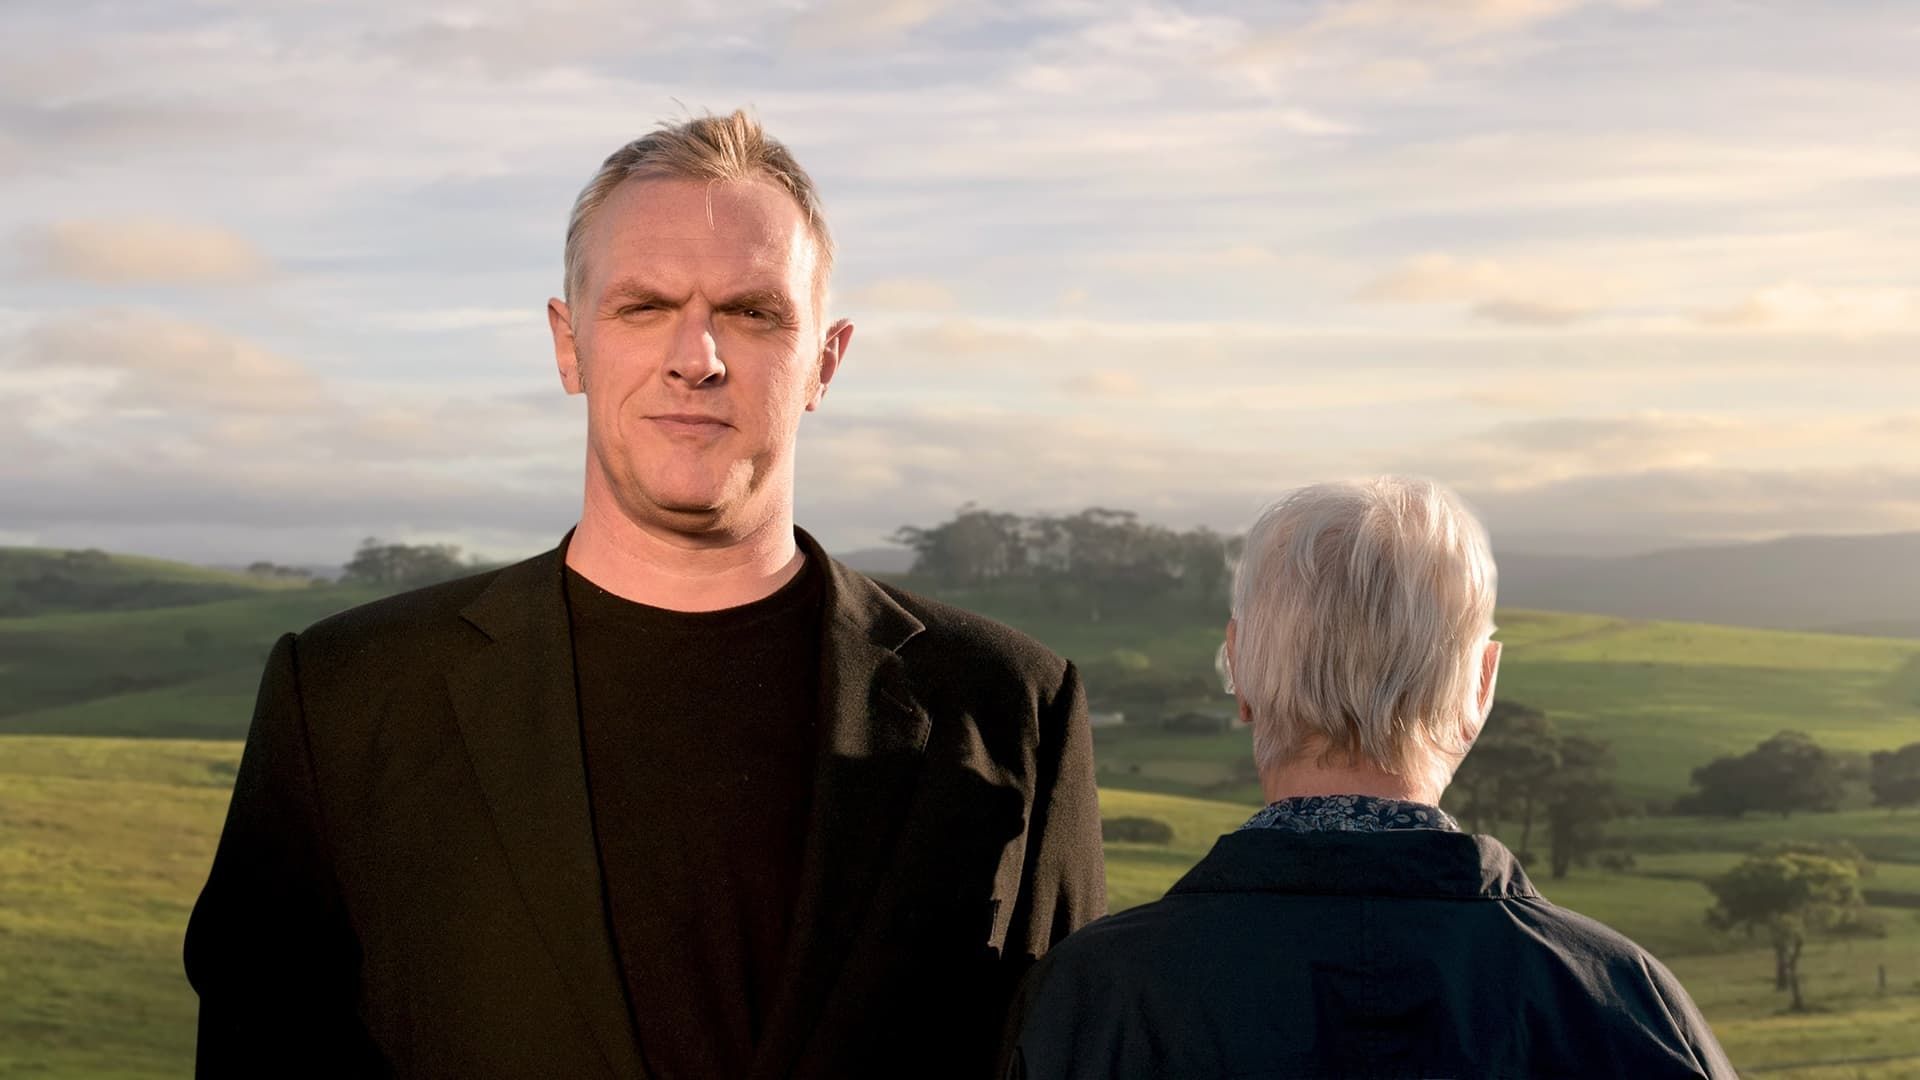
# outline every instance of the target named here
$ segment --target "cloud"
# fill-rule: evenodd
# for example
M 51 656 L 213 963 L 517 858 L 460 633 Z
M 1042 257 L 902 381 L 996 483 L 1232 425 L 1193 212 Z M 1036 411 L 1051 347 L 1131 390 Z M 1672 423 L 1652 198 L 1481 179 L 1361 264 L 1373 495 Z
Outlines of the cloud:
M 1593 316 L 1619 289 L 1598 276 L 1538 266 L 1522 267 L 1487 259 L 1465 259 L 1443 253 L 1431 253 L 1409 259 L 1395 269 L 1363 285 L 1356 297 L 1366 302 L 1392 304 L 1464 303 L 1476 318 L 1498 323 L 1528 326 L 1560 326 Z
M 1703 324 L 1720 328 L 1825 333 L 1846 337 L 1920 331 L 1920 287 L 1826 287 L 1790 283 L 1761 288 L 1732 306 L 1698 312 L 1697 319 Z
M 893 278 L 873 282 L 847 290 L 835 297 L 835 304 L 854 310 L 869 309 L 900 312 L 940 312 L 954 310 L 959 306 L 955 293 L 947 283 L 925 278 Z
M 394 312 L 370 317 L 373 324 L 411 332 L 438 333 L 485 329 L 537 326 L 544 330 L 547 325 L 544 304 L 536 303 L 521 307 L 456 307 Z
M 895 40 L 941 16 L 952 6 L 951 0 L 825 0 L 805 9 L 793 19 L 789 29 L 795 44 L 811 48 L 824 48 L 854 43 L 874 43 Z
M 24 230 L 18 245 L 29 271 L 45 276 L 96 284 L 226 284 L 255 282 L 270 274 L 271 264 L 244 236 L 216 226 L 150 218 L 66 220 Z
M 1599 534 L 1625 532 L 1706 539 L 1762 539 L 1792 533 L 1868 533 L 1920 530 L 1920 469 L 1863 465 L 1796 469 L 1695 468 L 1581 476 L 1514 491 L 1463 490 L 1486 515 L 1509 530 L 1530 531 L 1544 524 L 1555 532 Z
M 1089 398 L 1138 397 L 1146 393 L 1146 386 L 1140 378 L 1130 372 L 1118 371 L 1093 371 L 1068 378 L 1061 383 L 1062 389 L 1070 395 Z
M 200 413 L 283 415 L 310 412 L 321 405 L 326 392 L 320 380 L 303 365 L 251 342 L 210 327 L 152 313 L 108 310 L 51 317 L 15 340 L 10 351 L 14 367 L 41 373 L 62 372 L 61 385 L 72 385 L 64 373 L 79 371 L 101 373 L 108 381 L 100 402 L 111 407 L 130 410 L 174 409 Z

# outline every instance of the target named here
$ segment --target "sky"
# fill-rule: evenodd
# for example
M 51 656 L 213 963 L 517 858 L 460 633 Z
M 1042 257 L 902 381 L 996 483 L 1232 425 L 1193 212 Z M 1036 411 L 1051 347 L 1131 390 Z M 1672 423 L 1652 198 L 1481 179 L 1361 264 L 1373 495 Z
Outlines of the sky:
M 5 0 L 0 18 L 0 543 L 103 548 L 215 562 L 341 562 L 362 538 L 449 543 L 498 559 L 549 548 L 578 516 L 586 414 L 555 376 L 543 306 L 560 288 L 561 243 L 570 202 L 607 153 L 666 119 L 750 107 L 818 181 L 839 251 L 830 311 L 857 327 L 844 368 L 800 433 L 798 519 L 834 551 L 870 546 L 971 503 L 1032 513 L 1123 506 L 1164 524 L 1236 530 L 1290 486 L 1388 471 L 1433 476 L 1461 490 L 1505 549 L 1616 552 L 1681 542 L 1920 529 L 1920 64 L 1920 5 L 1739 0 L 1342 0 L 1278 3 L 831 1 L 820 3 L 465 3 Z

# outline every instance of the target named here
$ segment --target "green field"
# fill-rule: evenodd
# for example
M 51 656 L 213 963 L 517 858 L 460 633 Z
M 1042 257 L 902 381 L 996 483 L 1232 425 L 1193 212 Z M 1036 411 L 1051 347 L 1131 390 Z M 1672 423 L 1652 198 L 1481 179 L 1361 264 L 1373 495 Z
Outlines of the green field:
M 179 969 L 179 950 L 185 919 L 210 860 L 239 748 L 237 742 L 0 736 L 0 971 L 8 972 L 8 1008 L 0 1013 L 0 1077 L 155 1077 L 184 1075 L 191 1059 L 194 1001 Z M 1891 933 L 1883 940 L 1815 944 L 1805 961 L 1807 993 L 1821 1011 L 1802 1016 L 1781 1015 L 1782 999 L 1772 990 L 1770 954 L 1746 941 L 1707 931 L 1702 921 L 1708 895 L 1697 879 L 1734 858 L 1730 850 L 1700 852 L 1697 864 L 1678 854 L 1651 855 L 1631 874 L 1585 873 L 1539 886 L 1555 901 L 1606 921 L 1660 953 L 1696 997 L 1737 1062 L 1747 1069 L 1794 1062 L 1915 1054 L 1903 1062 L 1767 1073 L 1794 1078 L 1907 1076 L 1920 1066 L 1920 918 L 1914 909 L 1885 909 Z M 1252 807 L 1144 792 L 1104 790 L 1103 814 L 1152 817 L 1173 826 L 1171 845 L 1112 844 L 1108 848 L 1109 886 L 1114 909 L 1153 900 Z M 1878 873 L 1906 885 L 1920 877 L 1920 865 L 1883 865 Z M 1869 824 L 1885 814 L 1834 815 L 1840 826 Z M 1889 993 L 1876 992 L 1876 967 L 1889 969 Z
M 1687 790 L 1691 770 L 1715 757 L 1742 752 L 1782 729 L 1806 730 L 1832 750 L 1866 752 L 1920 740 L 1920 641 L 1808 634 L 1518 611 L 1500 613 L 1500 638 L 1506 643 L 1499 683 L 1500 696 L 1544 710 L 1562 731 L 1608 739 L 1618 759 L 1621 788 L 1631 797 L 1668 801 Z M 1098 732 L 1103 783 L 1244 801 L 1259 797 L 1246 763 L 1249 742 L 1244 730 L 1209 736 L 1174 735 L 1124 725 Z M 1159 628 L 1151 638 L 1153 662 L 1210 667 L 1217 630 Z M 1113 626 L 1088 634 L 1038 625 L 1028 627 L 1068 656 L 1099 656 L 1119 637 Z
M 208 867 L 263 660 L 275 636 L 377 595 L 366 590 L 303 586 L 110 556 L 87 580 L 112 611 L 58 610 L 42 586 L 16 587 L 67 563 L 59 553 L 0 551 L 1 612 L 40 603 L 35 613 L 0 617 L 0 1043 L 0 1076 L 183 1076 L 191 1059 L 193 1002 L 177 960 L 186 915 Z M 1920 1076 L 1920 814 L 1854 809 L 1838 813 L 1721 820 L 1641 816 L 1611 828 L 1637 859 L 1630 873 L 1584 871 L 1539 885 L 1554 900 L 1610 923 L 1662 955 L 1694 993 L 1743 1069 L 1797 1079 Z M 1684 791 L 1689 770 L 1717 755 L 1744 750 L 1781 728 L 1799 728 L 1836 750 L 1880 750 L 1920 739 L 1920 641 L 1814 635 L 1519 611 L 1502 613 L 1502 696 L 1544 709 L 1562 729 L 1610 739 L 1629 793 L 1661 803 Z M 1245 730 L 1189 736 L 1155 730 L 1131 707 L 1131 722 L 1095 733 L 1105 815 L 1153 817 L 1174 828 L 1169 845 L 1109 844 L 1109 890 L 1115 909 L 1152 900 L 1260 801 Z M 1784 1016 L 1765 948 L 1705 928 L 1706 878 L 1760 844 L 1784 839 L 1849 841 L 1876 862 L 1864 885 L 1890 930 L 1886 939 L 1816 943 L 1804 962 L 1812 1014 Z M 946 597 L 1011 621 L 1083 665 L 1095 704 L 1113 706 L 1102 673 L 1165 673 L 1194 684 L 1209 676 L 1221 629 L 1211 617 L 1085 619 L 1009 592 Z M 1158 707 L 1225 709 L 1228 698 L 1196 693 Z M 1879 966 L 1888 969 L 1888 992 L 1877 990 Z M 160 597 L 173 606 L 126 609 Z M 1785 1068 L 1870 1058 L 1898 1060 Z

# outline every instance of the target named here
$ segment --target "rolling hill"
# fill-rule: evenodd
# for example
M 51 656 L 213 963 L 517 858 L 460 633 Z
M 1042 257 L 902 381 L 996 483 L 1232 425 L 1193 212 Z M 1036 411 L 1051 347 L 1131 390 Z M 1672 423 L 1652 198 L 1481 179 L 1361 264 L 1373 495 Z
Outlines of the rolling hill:
M 1920 637 L 1920 532 L 1870 536 L 1800 536 L 1755 543 L 1678 548 L 1610 559 L 1501 553 L 1501 600 L 1514 607 L 1771 628 Z
M 187 605 L 307 586 L 305 582 L 210 568 L 140 556 L 87 551 L 10 547 L 0 547 L 0 618 L 64 612 L 146 609 Z

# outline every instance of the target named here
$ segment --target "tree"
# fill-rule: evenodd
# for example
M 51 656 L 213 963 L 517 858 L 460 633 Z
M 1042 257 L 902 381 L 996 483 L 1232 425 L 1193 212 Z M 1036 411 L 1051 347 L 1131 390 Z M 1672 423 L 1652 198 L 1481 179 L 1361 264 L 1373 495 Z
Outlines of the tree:
M 1844 790 L 1844 777 L 1841 763 L 1835 755 L 1815 743 L 1809 735 L 1795 731 L 1782 731 L 1758 745 L 1751 753 L 1753 780 L 1758 786 L 1756 808 L 1775 812 L 1786 818 L 1795 810 L 1832 811 L 1837 809 Z
M 1517 703 L 1496 701 L 1478 740 L 1455 774 L 1454 786 L 1462 790 L 1463 813 L 1473 831 L 1481 831 L 1482 822 L 1518 821 L 1522 828 L 1519 853 L 1523 859 L 1529 857 L 1533 825 L 1538 811 L 1544 808 L 1550 796 L 1553 778 L 1560 766 L 1558 738 L 1549 719 L 1539 710 Z
M 1786 817 L 1796 810 L 1827 811 L 1837 809 L 1845 785 L 1841 761 L 1802 732 L 1783 731 L 1762 742 L 1746 754 L 1716 759 L 1693 770 L 1692 781 L 1699 791 L 1676 802 L 1676 809 L 1684 813 L 1721 814 L 1738 817 L 1750 810 L 1771 811 Z
M 366 538 L 343 570 L 342 583 L 394 589 L 416 588 L 448 580 L 473 572 L 476 566 L 461 562 L 458 547 L 451 545 L 420 545 L 386 544 L 375 538 Z
M 1571 734 L 1558 739 L 1559 768 L 1551 780 L 1546 808 L 1552 878 L 1563 879 L 1573 864 L 1582 864 L 1605 843 L 1605 824 L 1624 810 L 1614 778 L 1615 763 L 1607 742 Z
M 1798 965 L 1807 935 L 1851 923 L 1864 907 L 1858 885 L 1859 867 L 1843 857 L 1792 849 L 1757 853 L 1706 884 L 1717 900 L 1706 916 L 1713 927 L 1766 933 L 1773 947 L 1776 961 L 1776 988 L 1790 991 L 1792 1011 L 1806 1011 Z
M 1868 781 L 1875 806 L 1885 806 L 1891 811 L 1899 808 L 1920 805 L 1920 742 L 1915 742 L 1891 751 L 1877 751 L 1870 756 Z

